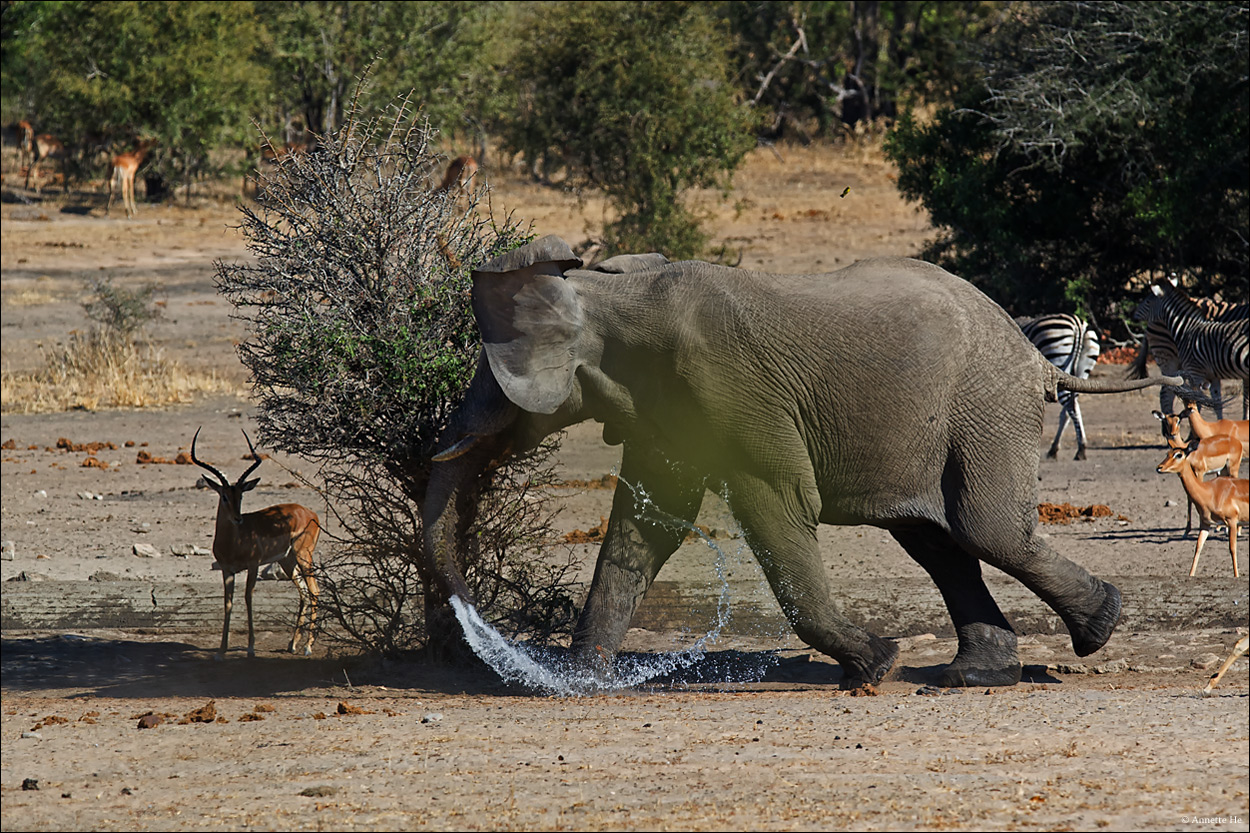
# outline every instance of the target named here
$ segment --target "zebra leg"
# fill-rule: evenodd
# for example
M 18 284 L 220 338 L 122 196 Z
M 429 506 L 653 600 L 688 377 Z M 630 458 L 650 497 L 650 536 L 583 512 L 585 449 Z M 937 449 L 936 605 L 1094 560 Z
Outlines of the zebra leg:
M 1058 430 L 1054 438 L 1052 445 L 1047 453 L 1047 459 L 1056 459 L 1061 437 L 1065 429 L 1068 418 L 1068 410 L 1066 406 L 1062 406 L 1060 412 Z
M 1077 438 L 1078 448 L 1074 460 L 1086 460 L 1086 443 L 1084 426 L 1079 404 L 1078 396 L 1074 393 L 1069 395 L 1073 421 Z

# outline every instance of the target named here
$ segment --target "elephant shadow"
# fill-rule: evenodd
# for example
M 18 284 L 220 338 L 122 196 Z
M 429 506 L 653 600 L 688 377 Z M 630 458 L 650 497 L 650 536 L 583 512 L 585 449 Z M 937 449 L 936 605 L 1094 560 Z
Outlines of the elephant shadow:
M 651 681 L 649 685 L 657 688 L 678 689 L 693 686 L 708 686 L 756 683 L 763 685 L 840 686 L 844 672 L 836 662 L 808 654 L 784 656 L 775 651 L 754 651 L 724 650 L 705 653 L 699 660 Z M 899 664 L 887 676 L 885 682 L 906 682 L 929 688 L 937 687 L 946 664 L 915 666 Z M 1045 665 L 1024 665 L 1021 682 L 1056 684 L 1063 682 L 1050 673 Z M 620 653 L 617 661 L 645 661 L 645 655 Z

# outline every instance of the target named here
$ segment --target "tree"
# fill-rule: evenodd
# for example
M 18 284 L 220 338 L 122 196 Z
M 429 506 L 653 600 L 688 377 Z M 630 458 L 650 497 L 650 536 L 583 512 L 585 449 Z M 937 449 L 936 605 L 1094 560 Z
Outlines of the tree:
M 1185 271 L 1196 293 L 1246 296 L 1250 126 L 1247 78 L 1247 3 L 1163 2 L 1124 3 L 1046 2 L 1020 6 L 989 44 L 983 57 L 984 81 L 926 124 L 906 117 L 887 141 L 887 153 L 900 167 L 899 188 L 908 198 L 921 200 L 943 232 L 927 254 L 979 284 L 1015 313 L 1072 310 L 1112 314 L 1141 275 Z
M 516 50 L 508 60 L 508 78 L 521 105 L 515 119 L 501 126 L 506 150 L 522 154 L 545 174 L 566 171 L 568 185 L 601 189 L 618 215 L 604 230 L 607 252 L 656 250 L 678 259 L 698 255 L 707 239 L 694 215 L 681 203 L 683 193 L 694 187 L 728 187 L 730 175 L 754 143 L 747 111 L 736 102 L 723 44 L 726 39 L 702 5 L 682 2 L 579 2 L 535 5 L 530 14 L 517 22 Z
M 12 45 L 17 51 L 5 61 L 5 83 L 21 90 L 26 115 L 41 132 L 54 133 L 76 152 L 80 165 L 91 166 L 95 153 L 129 148 L 140 135 L 159 140 L 159 149 L 152 162 L 159 171 L 186 182 L 208 163 L 209 153 L 222 145 L 239 145 L 251 131 L 250 120 L 267 87 L 267 75 L 254 58 L 260 42 L 260 27 L 249 2 L 125 2 L 107 3 L 73 2 L 5 4 L 6 53 Z
M 364 92 L 363 105 L 377 108 L 398 91 L 410 91 L 413 104 L 446 133 L 468 124 L 480 132 L 481 110 L 493 87 L 494 75 L 482 71 L 494 21 L 504 4 L 485 2 L 447 2 L 397 3 L 336 0 L 266 1 L 256 4 L 270 34 L 264 55 L 274 77 L 274 109 L 283 128 L 301 127 L 316 134 L 339 130 L 357 79 L 369 69 L 373 81 Z M 294 141 L 303 137 L 285 136 L 284 140 Z
M 316 151 L 282 157 L 254 206 L 242 205 L 243 228 L 255 261 L 217 265 L 218 286 L 248 323 L 252 335 L 238 350 L 251 375 L 262 442 L 317 463 L 325 497 L 344 528 L 344 545 L 324 556 L 323 605 L 354 643 L 387 652 L 412 648 L 424 641 L 430 621 L 422 605 L 430 588 L 423 555 L 420 515 L 438 436 L 475 370 L 481 343 L 468 299 L 470 268 L 525 241 L 527 235 L 510 220 L 493 218 L 475 191 L 468 206 L 457 206 L 457 194 L 431 193 L 444 164 L 432 146 L 436 134 L 402 102 L 390 118 L 362 119 L 349 109 L 340 130 L 325 135 Z M 471 585 L 481 604 L 510 633 L 543 636 L 571 625 L 574 611 L 567 562 L 532 557 L 533 550 L 551 546 L 543 485 L 551 479 L 548 446 L 495 472 L 464 540 Z
M 743 94 L 765 117 L 765 134 L 776 137 L 794 133 L 807 141 L 812 124 L 820 134 L 833 135 L 840 126 L 892 117 L 916 103 L 948 99 L 969 77 L 962 61 L 965 51 L 989 30 L 998 2 L 864 2 L 732 0 L 721 4 L 727 27 L 735 36 L 734 62 Z

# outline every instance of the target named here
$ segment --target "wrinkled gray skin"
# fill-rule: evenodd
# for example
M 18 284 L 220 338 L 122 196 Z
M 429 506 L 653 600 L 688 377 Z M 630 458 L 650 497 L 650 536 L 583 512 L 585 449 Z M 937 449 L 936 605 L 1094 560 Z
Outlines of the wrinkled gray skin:
M 1047 362 L 1004 311 L 971 285 L 933 265 L 910 259 L 869 259 L 828 275 L 773 276 L 697 262 L 669 263 L 658 255 L 625 256 L 585 271 L 564 241 L 550 236 L 496 259 L 474 273 L 473 304 L 485 345 L 476 375 L 436 454 L 424 512 L 427 555 L 449 594 L 471 599 L 455 559 L 455 533 L 478 476 L 502 456 L 531 448 L 552 432 L 590 418 L 602 423 L 605 442 L 625 445 L 612 514 L 571 649 L 575 657 L 607 674 L 638 604 L 687 531 L 635 511 L 635 487 L 671 517 L 694 521 L 706 488 L 723 492 L 796 635 L 841 663 L 844 688 L 879 682 L 897 658 L 897 646 L 846 620 L 835 603 L 816 543 L 817 524 L 870 524 L 886 529 L 937 583 L 958 632 L 958 654 L 942 676 L 942 685 L 1002 686 L 1021 679 L 1015 634 L 981 579 L 981 560 L 1021 580 L 1064 619 L 1077 655 L 1086 656 L 1106 644 L 1120 617 L 1120 592 L 1056 553 L 1036 534 L 1038 454 L 1044 404 L 1061 388 L 1091 394 L 1135 389 L 1160 380 L 1102 382 L 1074 379 Z

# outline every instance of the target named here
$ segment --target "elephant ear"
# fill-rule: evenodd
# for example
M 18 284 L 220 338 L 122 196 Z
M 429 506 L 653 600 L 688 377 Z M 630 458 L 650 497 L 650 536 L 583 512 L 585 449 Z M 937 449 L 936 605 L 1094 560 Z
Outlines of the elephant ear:
M 562 277 L 565 270 L 582 265 L 565 242 L 558 237 L 548 236 L 496 258 L 473 271 L 472 303 L 491 370 L 507 398 L 527 412 L 551 414 L 567 399 L 573 387 L 576 364 L 576 345 L 584 320 L 583 310 L 575 292 Z

